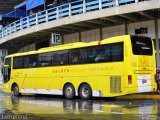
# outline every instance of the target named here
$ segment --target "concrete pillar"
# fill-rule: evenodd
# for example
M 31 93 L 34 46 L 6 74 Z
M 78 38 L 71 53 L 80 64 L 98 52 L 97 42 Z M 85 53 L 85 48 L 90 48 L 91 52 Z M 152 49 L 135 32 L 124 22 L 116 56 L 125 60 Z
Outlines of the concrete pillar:
M 27 20 L 27 28 L 31 27 L 30 26 L 30 24 L 29 19 L 30 19 L 28 15 Z
M 23 19 L 21 17 L 20 22 L 20 30 L 24 29 L 23 28 Z M 10 25 L 11 25 L 11 24 L 10 23 Z
M 14 32 L 16 32 L 16 23 L 14 21 Z
M 69 17 L 71 17 L 71 4 L 69 4 Z
M 86 13 L 86 4 L 85 0 L 83 0 L 83 13 Z
M 3 63 L 0 57 L 0 88 L 1 90 L 2 80 L 3 79 L 2 70 L 1 72 Z
M 11 33 L 12 28 L 11 30 L 11 23 L 9 26 L 9 32 L 11 35 L 12 31 Z M 21 25 L 21 30 L 22 28 L 22 23 Z
M 2 30 L 2 39 L 4 36 L 4 27 Z
M 156 57 L 157 67 L 160 67 L 160 63 L 159 50 L 159 36 L 158 32 L 159 34 L 158 25 L 158 19 L 155 19 L 155 36 L 156 50 Z
M 102 9 L 102 0 L 99 0 L 99 9 Z
M 36 18 L 36 26 L 38 23 L 38 14 L 37 12 L 35 16 Z
M 116 4 L 116 6 L 119 6 L 119 0 L 115 0 Z
M 99 28 L 100 36 L 100 40 L 104 39 L 103 38 L 103 36 L 102 27 Z
M 64 35 L 61 35 L 61 40 L 62 42 L 60 43 L 64 44 Z
M 124 21 L 125 29 L 125 34 L 128 34 L 128 25 L 126 20 Z
M 57 15 L 56 18 L 59 19 L 59 7 L 58 6 L 56 10 L 57 12 L 56 11 Z
M 48 22 L 48 11 L 47 9 L 45 13 L 46 15 L 46 22 Z
M 135 0 L 135 3 L 138 3 L 139 1 L 140 0 Z
M 0 56 L 0 71 L 1 72 L 2 67 L 3 63 L 2 59 L 1 58 L 3 56 Z M 1 74 L 2 73 L 0 73 L 0 74 Z
M 81 32 L 79 32 L 79 42 L 81 42 L 82 41 L 81 36 Z

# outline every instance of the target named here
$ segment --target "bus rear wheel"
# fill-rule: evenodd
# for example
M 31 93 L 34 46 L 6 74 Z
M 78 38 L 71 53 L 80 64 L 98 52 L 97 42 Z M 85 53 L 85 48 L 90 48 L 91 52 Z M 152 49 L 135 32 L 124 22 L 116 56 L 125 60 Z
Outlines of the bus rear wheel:
M 75 90 L 73 85 L 71 84 L 67 84 L 66 86 L 65 84 L 64 90 L 64 94 L 65 98 L 69 99 L 73 99 L 75 96 Z
M 92 96 L 92 91 L 91 87 L 87 84 L 82 84 L 80 87 L 79 91 L 79 95 L 81 99 L 87 100 L 91 98 Z
M 12 95 L 15 96 L 20 96 L 19 89 L 18 85 L 16 83 L 14 86 L 13 84 L 12 91 Z

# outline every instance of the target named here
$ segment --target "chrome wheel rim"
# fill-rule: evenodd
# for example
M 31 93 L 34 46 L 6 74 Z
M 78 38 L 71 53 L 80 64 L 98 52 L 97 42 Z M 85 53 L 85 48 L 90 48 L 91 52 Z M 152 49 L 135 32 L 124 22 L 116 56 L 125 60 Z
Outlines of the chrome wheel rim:
M 14 95 L 18 95 L 18 87 L 14 87 L 13 92 Z
M 88 97 L 89 93 L 89 89 L 87 87 L 83 87 L 82 90 L 82 94 L 84 97 Z
M 69 97 L 73 95 L 73 91 L 71 87 L 67 87 L 66 91 L 66 95 Z

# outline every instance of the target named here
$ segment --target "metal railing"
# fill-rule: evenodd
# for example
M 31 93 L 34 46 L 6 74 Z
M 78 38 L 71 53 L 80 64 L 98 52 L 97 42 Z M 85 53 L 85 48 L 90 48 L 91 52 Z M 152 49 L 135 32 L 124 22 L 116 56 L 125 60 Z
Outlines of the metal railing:
M 21 30 L 24 29 L 26 29 L 36 25 L 44 23 L 50 21 L 66 17 L 69 17 L 80 14 L 92 11 L 97 10 L 108 8 L 110 7 L 122 5 L 129 4 L 141 1 L 139 0 L 94 0 L 87 2 L 84 0 L 77 0 L 77 1 L 66 4 L 56 7 L 51 8 L 41 12 L 36 13 L 26 17 L 22 18 L 21 19 L 14 22 L 4 27 L 2 31 L 0 31 L 0 39 L 11 34 Z

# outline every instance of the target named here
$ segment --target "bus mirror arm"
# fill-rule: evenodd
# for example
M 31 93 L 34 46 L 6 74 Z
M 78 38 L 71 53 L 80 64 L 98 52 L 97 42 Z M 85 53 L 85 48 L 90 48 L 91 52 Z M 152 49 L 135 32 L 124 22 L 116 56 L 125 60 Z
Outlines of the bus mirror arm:
M 9 65 L 5 65 L 3 66 L 4 68 L 9 67 Z

